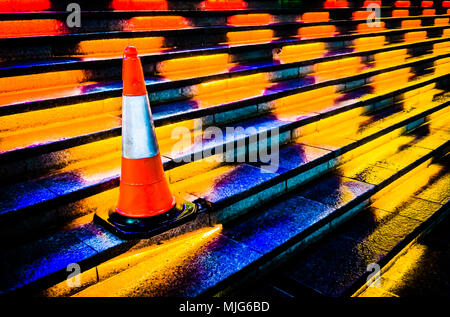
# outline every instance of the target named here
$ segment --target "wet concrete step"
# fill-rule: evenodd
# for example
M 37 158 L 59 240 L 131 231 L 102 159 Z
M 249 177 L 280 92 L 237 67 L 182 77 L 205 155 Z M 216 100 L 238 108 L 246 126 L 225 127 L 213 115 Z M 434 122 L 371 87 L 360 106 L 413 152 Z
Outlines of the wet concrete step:
M 88 218 L 80 224 L 76 224 L 69 230 L 60 231 L 56 236 L 51 235 L 46 238 L 37 239 L 30 244 L 26 244 L 13 248 L 14 256 L 7 256 L 7 258 L 14 259 L 22 263 L 34 263 L 39 267 L 43 257 L 49 259 L 45 254 L 51 251 L 44 245 L 55 239 L 64 244 L 57 248 L 60 256 L 51 256 L 52 264 L 45 263 L 45 268 L 25 270 L 19 265 L 8 262 L 11 267 L 17 268 L 16 273 L 10 273 L 9 281 L 11 290 L 26 284 L 42 283 L 64 279 L 65 269 L 69 261 L 73 261 L 76 256 L 77 262 L 91 267 L 120 252 L 130 247 L 134 243 L 123 241 L 112 236 L 99 227 L 92 224 Z M 221 208 L 218 212 L 206 215 L 205 214 L 201 224 L 189 224 L 191 227 L 197 225 L 203 226 L 207 223 L 215 224 L 234 218 L 239 215 L 239 211 L 270 200 L 284 192 L 286 176 L 291 177 L 302 171 L 310 171 L 302 176 L 303 180 L 297 179 L 294 183 L 293 187 L 313 178 L 328 168 L 328 162 L 317 169 L 310 169 L 314 166 L 310 163 L 306 165 L 302 158 L 302 162 L 298 162 L 280 171 L 279 175 L 273 173 L 258 173 L 258 168 L 247 164 L 242 164 L 235 167 L 225 165 L 220 171 L 211 171 L 218 176 L 213 181 L 216 189 L 215 193 L 204 187 L 206 195 L 200 196 Z M 405 123 L 401 123 L 385 129 L 385 134 L 402 128 Z M 226 201 L 229 205 L 231 195 L 239 199 L 239 203 L 227 209 Z M 341 151 L 329 153 L 325 157 L 334 158 L 345 153 Z M 177 233 L 169 232 L 158 239 L 172 236 Z M 70 260 L 65 254 L 67 250 L 73 250 Z M 428 156 L 424 156 L 413 164 L 417 164 L 421 160 L 426 160 Z M 107 210 L 106 201 L 102 199 L 102 206 Z M 182 179 L 184 171 L 180 171 L 181 176 L 171 175 Z M 363 185 L 367 188 L 374 188 L 374 185 Z M 31 254 L 29 248 L 37 250 Z M 268 185 L 273 187 L 263 191 Z M 225 179 L 219 176 L 224 172 Z M 323 161 L 313 160 L 316 164 Z M 280 185 L 273 186 L 281 180 Z M 327 152 L 322 150 L 321 156 Z M 289 160 L 283 160 L 287 165 Z M 239 270 L 239 265 L 234 268 Z M 415 117 L 409 120 L 417 120 Z M 22 257 L 26 255 L 28 260 Z M 193 172 L 192 168 L 188 174 Z M 359 142 L 354 142 L 355 146 Z M 347 151 L 351 150 L 347 146 Z M 252 175 L 253 179 L 248 175 Z
M 119 273 L 115 275 L 108 266 L 99 265 L 97 269 L 101 274 L 100 282 L 89 280 L 75 296 L 152 296 L 190 296 L 218 294 L 223 295 L 241 283 L 243 275 L 249 280 L 272 265 L 278 264 L 300 249 L 317 240 L 330 231 L 335 230 L 343 221 L 352 217 L 362 208 L 369 197 L 390 185 L 398 185 L 399 176 L 395 170 L 391 175 L 386 177 L 381 186 L 376 186 L 350 179 L 337 174 L 326 176 L 304 189 L 299 189 L 269 209 L 255 210 L 255 216 L 226 225 L 221 231 L 219 236 L 211 241 L 203 240 L 195 253 L 190 249 L 191 256 L 177 250 L 177 258 L 162 267 L 158 264 L 158 255 L 142 261 L 127 269 L 120 269 L 125 264 L 119 262 Z M 404 161 L 403 171 L 402 175 L 406 175 L 436 155 L 442 155 L 442 151 L 448 151 L 448 140 L 445 145 L 411 162 Z M 74 292 L 62 283 L 45 291 L 46 295 L 70 296 Z M 202 274 L 197 268 L 207 266 L 209 274 Z M 234 253 L 228 253 L 229 243 L 233 243 Z M 166 257 L 165 251 L 161 251 L 160 256 Z M 176 281 L 168 276 L 177 276 Z M 222 261 L 216 261 L 219 256 Z M 247 255 L 246 260 L 242 256 Z M 290 213 L 286 214 L 288 208 Z

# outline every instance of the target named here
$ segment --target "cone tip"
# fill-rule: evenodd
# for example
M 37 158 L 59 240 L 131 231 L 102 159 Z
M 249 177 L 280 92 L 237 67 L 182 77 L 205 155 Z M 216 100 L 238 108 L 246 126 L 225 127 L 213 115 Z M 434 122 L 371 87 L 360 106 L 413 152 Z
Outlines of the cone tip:
M 125 48 L 124 55 L 125 58 L 133 57 L 137 57 L 138 52 L 137 51 L 136 47 L 132 46 L 129 46 Z
M 138 53 L 136 48 L 132 46 L 127 46 L 124 51 L 123 64 L 123 96 L 139 96 L 147 94 L 144 76 L 142 66 L 139 58 L 137 55 Z

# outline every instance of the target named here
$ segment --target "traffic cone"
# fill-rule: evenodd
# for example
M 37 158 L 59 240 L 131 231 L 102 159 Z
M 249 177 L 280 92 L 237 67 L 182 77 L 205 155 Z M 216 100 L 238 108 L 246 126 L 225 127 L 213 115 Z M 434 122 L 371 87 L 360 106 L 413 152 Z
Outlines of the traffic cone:
M 160 233 L 191 219 L 196 216 L 197 206 L 189 202 L 177 202 L 170 190 L 165 176 L 155 132 L 149 100 L 146 88 L 142 66 L 135 47 L 126 47 L 123 59 L 122 133 L 122 152 L 120 190 L 117 208 L 109 214 L 109 218 L 105 219 L 98 215 L 95 219 L 120 236 L 127 238 L 142 237 L 148 237 Z

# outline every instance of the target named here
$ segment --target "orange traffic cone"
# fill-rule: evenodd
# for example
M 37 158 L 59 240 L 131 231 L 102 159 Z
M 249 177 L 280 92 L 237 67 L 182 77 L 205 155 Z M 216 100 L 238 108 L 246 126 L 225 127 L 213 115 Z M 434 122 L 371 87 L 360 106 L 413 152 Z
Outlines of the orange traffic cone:
M 123 62 L 122 140 L 122 159 L 119 201 L 116 210 L 111 212 L 107 220 L 100 217 L 95 217 L 119 235 L 125 237 L 148 237 L 166 230 L 190 219 L 196 215 L 197 205 L 188 202 L 176 203 L 176 198 L 172 195 L 165 177 L 154 126 L 141 63 L 135 47 L 126 47 Z

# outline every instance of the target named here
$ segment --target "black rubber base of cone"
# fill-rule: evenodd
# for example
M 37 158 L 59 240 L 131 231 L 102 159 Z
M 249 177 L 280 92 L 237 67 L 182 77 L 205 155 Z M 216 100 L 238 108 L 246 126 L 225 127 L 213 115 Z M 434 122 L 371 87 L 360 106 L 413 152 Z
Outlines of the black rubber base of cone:
M 160 215 L 149 217 L 135 218 L 123 216 L 115 211 L 109 213 L 108 217 L 103 217 L 98 214 L 94 214 L 94 222 L 99 224 L 119 237 L 123 239 L 149 238 L 181 225 L 196 218 L 198 211 L 198 206 L 194 203 L 186 202 L 182 204 L 177 204 L 170 210 Z

